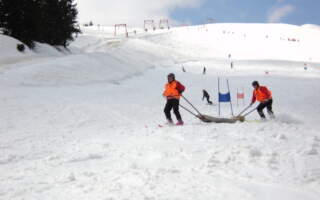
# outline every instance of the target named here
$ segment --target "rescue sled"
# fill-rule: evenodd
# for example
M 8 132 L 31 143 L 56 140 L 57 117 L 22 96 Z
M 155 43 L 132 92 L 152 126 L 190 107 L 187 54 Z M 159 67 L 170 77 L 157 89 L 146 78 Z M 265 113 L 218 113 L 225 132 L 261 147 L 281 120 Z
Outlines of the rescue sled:
M 249 108 L 252 106 L 250 105 L 247 107 L 241 112 L 238 115 L 231 118 L 227 118 L 215 117 L 207 115 L 201 114 L 198 109 L 193 106 L 190 101 L 183 96 L 182 97 L 195 111 L 199 114 L 196 114 L 184 106 L 180 104 L 179 106 L 202 121 L 208 123 L 236 123 L 237 121 L 244 122 L 245 120 L 245 116 L 246 116 L 255 110 L 256 108 L 253 109 L 249 112 L 243 115 L 240 114 L 242 114 Z
M 197 119 L 198 118 L 202 121 L 208 123 L 214 122 L 215 123 L 236 123 L 238 121 L 242 122 L 244 121 L 244 117 L 240 116 L 229 118 L 213 117 L 214 116 L 205 115 L 201 114 L 203 115 L 196 115 Z

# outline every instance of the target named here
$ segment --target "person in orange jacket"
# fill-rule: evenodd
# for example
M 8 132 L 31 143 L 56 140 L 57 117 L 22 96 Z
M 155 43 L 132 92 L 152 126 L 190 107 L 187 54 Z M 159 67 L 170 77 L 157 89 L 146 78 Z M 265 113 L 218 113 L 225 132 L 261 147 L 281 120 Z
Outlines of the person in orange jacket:
M 175 115 L 178 122 L 177 121 L 176 125 L 183 125 L 183 123 L 179 110 L 179 100 L 181 96 L 182 93 L 184 92 L 185 88 L 180 82 L 175 80 L 175 75 L 172 73 L 171 73 L 167 75 L 168 82 L 165 86 L 165 91 L 163 92 L 163 96 L 166 97 L 167 101 L 165 106 L 164 111 L 168 124 L 173 124 L 173 121 L 171 117 L 171 110 L 173 109 Z
M 272 102 L 273 104 L 272 94 L 270 90 L 265 86 L 260 86 L 258 81 L 253 81 L 252 84 L 253 88 L 254 88 L 251 102 L 250 106 L 251 105 L 255 103 L 255 101 L 259 101 L 260 103 L 257 107 L 258 114 L 260 115 L 261 119 L 265 120 L 266 118 L 264 114 L 263 110 L 266 106 L 267 110 L 268 113 L 271 119 L 275 117 L 273 112 L 272 109 Z

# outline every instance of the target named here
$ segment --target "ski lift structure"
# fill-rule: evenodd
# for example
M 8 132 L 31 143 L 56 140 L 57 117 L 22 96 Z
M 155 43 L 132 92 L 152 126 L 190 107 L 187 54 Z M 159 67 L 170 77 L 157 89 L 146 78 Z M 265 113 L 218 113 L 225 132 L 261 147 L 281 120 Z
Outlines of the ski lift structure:
M 114 36 L 118 36 L 121 34 L 119 33 L 124 33 L 126 38 L 127 36 L 128 38 L 127 24 L 115 24 L 114 27 Z
M 169 24 L 169 20 L 167 19 L 161 19 L 159 22 L 159 29 L 163 29 L 167 28 L 169 31 L 170 27 Z
M 150 19 L 146 19 L 148 20 L 144 20 L 144 29 L 146 32 L 150 29 L 152 29 L 154 32 L 156 30 L 156 26 L 155 25 L 154 20 Z

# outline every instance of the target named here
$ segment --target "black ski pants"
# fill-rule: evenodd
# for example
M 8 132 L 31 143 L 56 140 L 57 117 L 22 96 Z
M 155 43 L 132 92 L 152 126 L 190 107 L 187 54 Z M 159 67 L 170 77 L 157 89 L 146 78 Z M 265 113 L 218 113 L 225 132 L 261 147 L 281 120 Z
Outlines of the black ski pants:
M 211 100 L 210 102 L 210 97 L 209 96 L 205 96 L 205 97 L 207 100 L 208 104 L 210 104 L 211 106 L 212 102 Z
M 268 114 L 272 117 L 274 117 L 274 114 L 272 110 L 272 106 L 273 100 L 271 99 L 268 100 L 260 103 L 257 108 L 258 114 L 259 114 L 261 118 L 266 118 L 264 113 L 263 110 L 264 108 L 268 108 L 267 109 Z
M 179 111 L 179 100 L 177 99 L 168 99 L 164 109 L 164 114 L 165 112 L 166 119 L 171 121 L 172 120 L 171 116 L 171 112 L 172 108 L 175 115 L 177 120 L 180 121 L 182 119 L 180 114 Z

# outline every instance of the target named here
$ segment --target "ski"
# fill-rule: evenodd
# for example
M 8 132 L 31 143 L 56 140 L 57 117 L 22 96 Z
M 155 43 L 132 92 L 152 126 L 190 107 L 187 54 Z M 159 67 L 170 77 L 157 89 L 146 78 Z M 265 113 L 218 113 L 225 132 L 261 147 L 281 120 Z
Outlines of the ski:
M 163 124 L 165 125 L 159 124 L 158 123 L 158 127 L 162 128 L 165 127 L 177 127 L 182 126 L 184 125 L 180 125 L 172 124 L 173 125 L 169 124 L 171 125 L 167 124 Z

